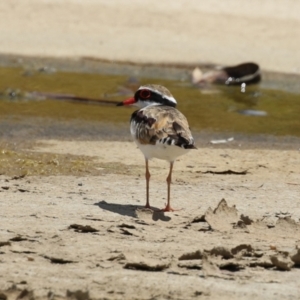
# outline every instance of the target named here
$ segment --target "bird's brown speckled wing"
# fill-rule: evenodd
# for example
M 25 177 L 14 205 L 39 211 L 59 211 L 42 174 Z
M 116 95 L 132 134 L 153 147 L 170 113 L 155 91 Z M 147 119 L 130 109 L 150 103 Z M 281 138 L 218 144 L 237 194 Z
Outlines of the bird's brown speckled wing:
M 138 142 L 142 144 L 160 144 L 173 145 L 188 149 L 196 148 L 194 144 L 194 140 L 190 131 L 187 120 L 183 114 L 173 107 L 165 106 L 149 106 L 133 113 L 131 119 L 132 127 L 131 133 Z

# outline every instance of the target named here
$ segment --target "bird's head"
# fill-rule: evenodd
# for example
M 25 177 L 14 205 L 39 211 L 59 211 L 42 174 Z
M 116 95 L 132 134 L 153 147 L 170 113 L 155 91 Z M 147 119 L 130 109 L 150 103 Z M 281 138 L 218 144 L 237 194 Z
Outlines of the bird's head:
M 158 85 L 152 85 L 148 84 L 150 85 L 144 85 L 139 88 L 135 93 L 134 97 L 129 98 L 117 104 L 117 106 L 132 105 L 141 108 L 151 105 L 164 105 L 169 106 L 176 107 L 177 103 L 175 99 L 169 91 L 168 89 L 162 86 Z

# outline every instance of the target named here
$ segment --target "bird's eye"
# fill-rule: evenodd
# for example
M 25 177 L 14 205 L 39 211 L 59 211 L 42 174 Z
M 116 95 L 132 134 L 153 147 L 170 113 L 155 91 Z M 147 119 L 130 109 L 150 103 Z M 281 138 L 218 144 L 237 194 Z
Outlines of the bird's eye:
M 139 94 L 141 99 L 146 99 L 150 98 L 151 94 L 152 93 L 148 90 L 146 89 L 142 89 L 144 90 L 141 90 Z

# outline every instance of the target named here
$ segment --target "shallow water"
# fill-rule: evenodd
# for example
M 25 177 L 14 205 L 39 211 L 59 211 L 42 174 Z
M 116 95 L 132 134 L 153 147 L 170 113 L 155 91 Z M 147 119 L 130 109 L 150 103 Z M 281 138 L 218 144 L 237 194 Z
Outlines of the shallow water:
M 137 78 L 131 79 L 124 75 L 120 76 L 116 75 L 58 72 L 50 70 L 25 70 L 21 68 L 13 68 L 1 67 L 0 72 L 0 133 L 8 135 L 14 124 L 24 126 L 41 128 L 47 124 L 57 124 L 55 131 L 59 132 L 59 125 L 71 121 L 76 121 L 76 125 L 67 129 L 72 137 L 72 127 L 75 133 L 80 132 L 80 126 L 98 126 L 98 124 L 122 124 L 127 123 L 134 108 L 116 107 L 113 102 L 120 101 L 133 94 L 134 90 L 141 84 L 150 83 L 157 83 L 167 86 L 178 101 L 178 109 L 182 111 L 188 119 L 193 132 L 204 131 L 239 134 L 265 134 L 279 136 L 291 136 L 300 137 L 300 95 L 282 90 L 266 89 L 259 85 L 247 86 L 245 93 L 241 92 L 240 87 L 215 86 L 204 89 L 195 88 L 188 80 L 172 80 L 149 78 Z M 62 100 L 56 100 L 38 96 L 31 92 L 43 92 L 63 94 L 70 94 L 80 97 L 110 100 L 112 104 L 100 104 L 95 101 L 87 103 Z M 24 134 L 29 134 L 34 131 L 23 130 Z

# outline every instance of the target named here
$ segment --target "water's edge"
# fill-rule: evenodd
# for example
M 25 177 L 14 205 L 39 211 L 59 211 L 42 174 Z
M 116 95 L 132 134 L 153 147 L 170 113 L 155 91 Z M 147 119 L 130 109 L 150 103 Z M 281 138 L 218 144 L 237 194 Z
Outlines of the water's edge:
M 65 57 L 35 57 L 20 55 L 0 54 L 0 67 L 16 67 L 34 69 L 49 68 L 53 68 L 58 71 L 67 72 L 73 72 L 102 74 L 113 75 L 126 75 L 130 74 L 141 77 L 150 78 L 156 78 L 170 80 L 189 80 L 193 69 L 198 66 L 205 71 L 214 68 L 219 67 L 219 65 L 211 63 L 203 64 L 204 63 L 186 64 L 169 64 L 137 63 L 122 61 L 112 61 L 91 57 L 63 58 Z M 261 70 L 263 79 L 262 86 L 264 88 L 284 90 L 295 93 L 300 93 L 300 74 L 291 74 L 276 72 L 265 70 Z

